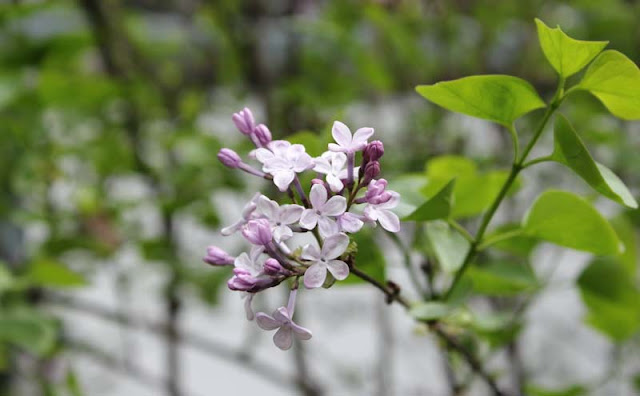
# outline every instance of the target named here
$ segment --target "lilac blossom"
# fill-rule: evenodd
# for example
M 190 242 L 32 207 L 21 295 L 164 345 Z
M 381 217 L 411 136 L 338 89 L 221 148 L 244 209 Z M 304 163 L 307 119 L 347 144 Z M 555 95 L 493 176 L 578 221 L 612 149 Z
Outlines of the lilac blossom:
M 345 212 L 347 205 L 346 198 L 337 195 L 328 199 L 328 193 L 325 187 L 319 184 L 314 184 L 311 189 L 310 196 L 310 201 L 312 208 L 304 210 L 300 219 L 300 225 L 304 228 L 311 230 L 318 226 L 319 233 L 324 238 L 337 233 L 339 230 L 337 223 L 333 218 L 341 215 Z
M 271 226 L 269 220 L 261 218 L 261 219 L 250 220 L 243 228 L 242 231 L 243 236 L 250 242 L 255 245 L 262 246 L 266 246 L 271 244 L 273 237 L 271 230 Z
M 248 136 L 252 134 L 255 127 L 255 123 L 253 115 L 249 108 L 245 107 L 244 109 L 239 112 L 233 114 L 232 119 L 238 130 L 243 134 Z
M 313 245 L 306 245 L 300 257 L 312 263 L 305 272 L 304 279 L 305 286 L 310 289 L 322 286 L 325 281 L 327 274 L 327 269 L 336 280 L 343 280 L 349 275 L 349 268 L 345 262 L 336 259 L 346 251 L 349 244 L 349 238 L 346 234 L 340 233 L 327 238 L 320 249 Z
M 332 130 L 332 135 L 337 144 L 331 143 L 329 145 L 329 150 L 336 152 L 342 152 L 346 154 L 352 154 L 365 148 L 368 138 L 372 136 L 374 132 L 373 128 L 366 127 L 364 128 L 359 128 L 353 135 L 348 127 L 343 123 L 339 121 L 335 121 Z
M 344 185 L 342 181 L 347 178 L 347 170 L 345 166 L 347 163 L 347 157 L 344 153 L 338 152 L 326 152 L 314 160 L 315 164 L 314 171 L 326 175 L 326 181 L 332 192 L 339 192 L 344 189 Z
M 279 206 L 276 201 L 271 200 L 265 196 L 261 196 L 258 200 L 258 212 L 262 214 L 269 222 L 272 228 L 273 239 L 278 243 L 293 237 L 293 231 L 289 226 L 299 221 L 301 215 L 304 209 L 302 206 L 290 204 Z
M 256 159 L 263 164 L 263 171 L 273 176 L 274 184 L 278 187 L 280 191 L 286 191 L 289 186 L 294 180 L 297 173 L 301 173 L 314 167 L 313 159 L 306 153 L 304 146 L 297 144 L 291 144 L 286 141 L 279 140 L 268 143 L 268 148 L 260 148 L 255 151 Z
M 361 216 L 350 212 L 346 212 L 338 217 L 337 221 L 339 228 L 341 232 L 354 233 L 359 231 L 363 227 L 364 223 L 361 218 Z
M 287 350 L 291 348 L 294 336 L 301 340 L 309 340 L 312 336 L 311 331 L 296 324 L 293 320 L 295 301 L 297 290 L 293 289 L 291 292 L 287 307 L 281 307 L 275 310 L 271 316 L 262 312 L 256 313 L 256 321 L 259 327 L 265 330 L 273 330 L 278 329 L 273 337 L 274 344 L 282 350 Z
M 260 147 L 264 147 L 268 145 L 272 140 L 272 135 L 270 131 L 267 126 L 263 124 L 258 124 L 253 131 L 253 135 L 255 140 L 256 146 Z
M 243 209 L 241 219 L 235 223 L 229 226 L 222 229 L 221 234 L 225 236 L 228 236 L 236 232 L 242 228 L 247 222 L 255 218 L 255 212 L 257 208 L 257 201 L 262 194 L 256 193 Z
M 217 157 L 222 164 L 230 168 L 238 168 L 242 161 L 239 155 L 234 151 L 230 149 L 226 148 L 222 148 L 218 153 Z
M 365 219 L 371 222 L 379 222 L 384 229 L 391 232 L 398 232 L 400 229 L 400 224 L 398 216 L 390 210 L 396 207 L 399 202 L 399 193 L 392 191 L 386 191 L 386 181 L 382 179 L 379 181 L 371 180 L 370 186 L 365 197 L 367 204 L 364 210 L 364 215 Z
M 209 246 L 207 249 L 207 255 L 203 259 L 203 261 L 209 264 L 216 266 L 223 266 L 234 265 L 235 258 L 223 250 L 216 246 Z
M 261 261 L 262 250 L 258 247 L 254 247 L 249 254 L 245 253 L 240 254 L 234 261 L 234 275 L 227 283 L 229 289 L 242 291 L 253 292 L 260 291 L 278 282 L 273 277 L 263 276 L 263 265 Z

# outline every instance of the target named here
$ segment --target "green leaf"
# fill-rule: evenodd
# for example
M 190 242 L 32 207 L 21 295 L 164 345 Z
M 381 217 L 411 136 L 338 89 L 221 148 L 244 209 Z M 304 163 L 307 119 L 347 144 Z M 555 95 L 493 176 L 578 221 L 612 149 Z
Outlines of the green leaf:
M 564 164 L 572 170 L 592 187 L 603 195 L 617 202 L 632 208 L 637 208 L 638 204 L 625 185 L 616 175 L 603 165 L 595 162 L 581 139 L 577 134 L 567 119 L 560 114 L 556 119 L 554 128 L 555 146 L 552 158 L 557 162 Z
M 450 81 L 441 82 L 431 85 L 421 85 L 416 88 L 417 92 L 428 100 L 449 110 L 484 119 L 490 120 L 508 126 L 512 124 L 516 119 L 533 110 L 544 107 L 545 104 L 531 85 L 526 81 L 516 77 L 505 75 L 480 75 L 467 77 Z
M 550 28 L 544 24 L 541 20 L 536 18 L 535 21 L 537 26 L 538 36 L 542 50 L 550 63 L 560 76 L 566 78 L 574 74 L 582 69 L 598 55 L 607 45 L 609 41 L 585 41 L 573 39 L 564 33 L 559 27 L 555 28 Z
M 525 234 L 535 237 L 563 246 L 579 250 L 605 255 L 610 254 L 614 255 L 620 253 L 620 242 L 612 227 L 592 205 L 582 198 L 571 193 L 563 191 L 547 191 L 539 196 L 527 213 L 523 222 L 523 227 Z
M 451 211 L 451 206 L 452 194 L 455 183 L 455 179 L 448 183 L 434 196 L 423 204 L 411 214 L 403 219 L 405 221 L 425 221 L 448 218 Z
M 403 217 L 415 211 L 417 207 L 424 203 L 425 196 L 421 191 L 427 183 L 427 177 L 421 173 L 414 173 L 410 174 L 405 174 L 398 177 L 394 177 L 389 183 L 388 189 L 399 193 L 402 198 L 397 207 L 393 210 L 398 216 Z
M 67 371 L 66 382 L 66 386 L 69 392 L 70 396 L 82 396 L 85 394 L 83 391 L 77 376 L 74 370 L 70 369 Z
M 508 238 L 502 240 L 491 245 L 494 248 L 516 255 L 524 257 L 528 257 L 539 241 L 535 238 L 529 236 L 523 235 L 523 231 L 520 224 L 507 223 L 503 225 L 499 226 L 485 237 L 483 241 L 488 241 L 500 239 L 504 236 L 511 236 Z
M 7 263 L 0 261 L 0 293 L 1 293 L 12 288 L 14 282 L 14 278 L 13 276 L 7 267 Z
M 624 250 L 618 257 L 619 261 L 627 271 L 629 275 L 633 279 L 638 271 L 638 238 L 631 222 L 627 216 L 624 215 L 620 215 L 610 220 L 610 222 L 623 245 L 624 245 Z
M 552 390 L 550 389 L 532 385 L 526 385 L 526 394 L 532 396 L 581 396 L 587 394 L 587 390 L 583 386 L 577 385 L 573 385 L 563 389 L 558 389 Z
M 583 89 L 589 91 L 601 101 L 611 113 L 620 118 L 628 120 L 640 120 L 640 70 L 635 63 L 618 51 L 608 50 L 600 54 L 588 68 L 582 80 L 576 89 Z
M 77 287 L 86 285 L 86 282 L 83 276 L 69 269 L 63 264 L 53 260 L 47 259 L 37 259 L 31 266 L 27 275 L 28 279 L 35 284 L 46 287 L 63 288 Z
M 452 228 L 444 221 L 439 220 L 427 223 L 426 232 L 434 252 L 439 263 L 444 271 L 450 273 L 456 272 L 461 266 L 470 246 L 469 242 L 458 232 Z
M 488 208 L 497 195 L 508 176 L 508 172 L 502 171 L 493 171 L 485 173 L 478 172 L 475 163 L 466 157 L 445 155 L 433 158 L 427 164 L 427 183 L 421 192 L 428 197 L 433 197 L 449 183 L 452 179 L 456 179 L 453 194 L 451 213 L 451 218 L 464 218 L 478 215 Z M 515 187 L 510 191 L 515 191 L 519 186 L 516 180 Z
M 516 338 L 522 328 L 522 324 L 514 319 L 512 314 L 497 312 L 493 313 L 475 314 L 473 315 L 471 324 L 474 330 L 481 336 L 487 340 L 492 348 L 500 347 L 510 342 Z
M 35 312 L 27 311 L 22 312 L 0 312 L 0 342 L 7 342 L 25 349 L 35 354 L 42 355 L 49 351 L 53 346 L 55 342 L 56 331 L 51 321 L 44 318 Z
M 421 320 L 427 321 L 440 319 L 450 315 L 453 313 L 453 308 L 449 305 L 445 303 L 437 302 L 421 302 L 411 307 L 409 314 L 416 319 Z
M 588 309 L 586 322 L 615 341 L 623 341 L 634 335 L 640 328 L 640 292 L 634 287 L 633 278 L 629 276 L 623 265 L 615 259 L 602 257 L 594 259 L 578 278 L 578 286 L 583 301 Z
M 534 273 L 528 264 L 520 264 L 509 262 L 494 262 L 487 265 L 481 266 L 471 266 L 468 270 L 466 275 L 471 279 L 475 291 L 481 294 L 496 296 L 507 296 L 535 290 L 538 286 L 538 282 Z

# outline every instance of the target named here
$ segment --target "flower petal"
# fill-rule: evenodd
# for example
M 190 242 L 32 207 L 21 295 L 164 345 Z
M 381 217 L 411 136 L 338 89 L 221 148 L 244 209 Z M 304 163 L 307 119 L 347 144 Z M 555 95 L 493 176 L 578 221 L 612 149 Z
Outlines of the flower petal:
M 293 232 L 289 226 L 285 225 L 281 225 L 275 227 L 272 232 L 274 240 L 279 243 L 280 242 L 284 241 L 292 237 L 293 236 Z
M 310 194 L 310 200 L 313 208 L 317 210 L 321 210 L 327 201 L 327 192 L 326 188 L 322 185 L 318 184 L 314 184 L 311 189 Z
M 308 340 L 312 338 L 312 333 L 310 330 L 298 325 L 292 322 L 291 321 L 290 326 L 294 334 L 298 339 L 303 340 Z
M 263 148 L 259 148 L 254 151 L 256 159 L 260 162 L 264 164 L 268 162 L 274 158 L 274 154 L 270 150 Z
M 332 166 L 327 158 L 321 157 L 314 159 L 315 166 L 313 170 L 318 173 L 327 174 L 332 172 Z
M 281 323 L 277 321 L 272 317 L 262 312 L 258 312 L 255 316 L 256 322 L 261 329 L 268 330 L 273 330 L 280 327 Z
M 347 206 L 347 202 L 345 197 L 336 195 L 330 198 L 324 205 L 321 210 L 323 215 L 330 216 L 338 216 L 345 212 Z
M 292 329 L 288 326 L 283 326 L 274 334 L 273 339 L 275 345 L 282 350 L 287 350 L 291 348 L 293 341 L 292 333 Z
M 315 164 L 312 157 L 306 153 L 301 153 L 292 163 L 294 171 L 299 173 L 313 168 Z
M 326 180 L 330 187 L 331 191 L 336 192 L 336 193 L 342 191 L 344 187 L 344 185 L 340 178 L 335 175 L 331 173 L 327 173 Z
M 342 231 L 353 233 L 357 232 L 363 227 L 364 223 L 359 217 L 349 212 L 345 212 L 338 220 L 338 224 Z
M 298 205 L 288 204 L 290 205 L 283 205 L 280 207 L 278 219 L 283 224 L 291 224 L 296 222 L 299 220 L 304 209 L 302 206 Z
M 398 204 L 400 200 L 400 194 L 394 191 L 388 191 L 391 195 L 391 197 L 387 202 L 377 205 L 378 210 L 379 209 L 391 209 L 395 208 Z
M 327 263 L 327 267 L 330 273 L 338 280 L 344 280 L 349 274 L 349 270 L 348 265 L 344 262 L 340 260 L 332 260 Z
M 347 248 L 349 244 L 349 238 L 345 233 L 340 233 L 329 237 L 325 240 L 321 250 L 321 254 L 323 258 L 328 260 L 337 258 L 344 253 Z
M 273 219 L 277 216 L 278 210 L 278 204 L 274 201 L 265 196 L 261 196 L 258 200 L 257 205 L 258 210 L 269 219 Z
M 318 230 L 322 238 L 326 238 L 339 233 L 340 231 L 338 224 L 334 220 L 327 217 L 321 216 L 318 220 Z
M 309 209 L 305 209 L 302 213 L 299 223 L 303 228 L 310 230 L 316 227 L 318 220 L 319 217 L 317 213 L 313 210 Z
M 388 231 L 393 232 L 398 232 L 400 229 L 400 224 L 398 216 L 394 213 L 388 210 L 378 210 L 378 221 L 383 228 Z
M 328 149 L 333 152 L 343 152 L 347 150 L 347 149 L 342 148 L 340 145 L 333 143 L 329 143 L 328 145 Z
M 251 306 L 253 298 L 256 295 L 253 293 L 246 293 L 244 297 L 245 301 L 244 302 L 244 308 L 247 319 L 247 320 L 251 321 L 255 319 L 255 315 Z
M 293 180 L 296 174 L 292 171 L 283 170 L 281 171 L 277 171 L 273 173 L 274 178 L 273 180 L 275 185 L 279 188 L 280 191 L 286 191 L 290 184 Z
M 373 128 L 366 127 L 364 128 L 359 128 L 355 133 L 353 137 L 351 147 L 355 150 L 362 150 L 367 143 L 367 141 L 374 133 Z
M 352 139 L 352 135 L 350 129 L 343 123 L 339 121 L 335 121 L 332 128 L 332 135 L 334 139 L 339 145 L 343 147 L 347 147 L 351 145 Z
M 316 288 L 322 286 L 326 278 L 327 272 L 326 265 L 320 262 L 316 262 L 316 263 L 312 265 L 305 271 L 304 278 L 304 282 L 305 286 L 309 289 Z
M 279 322 L 281 326 L 286 324 L 290 322 L 291 320 L 289 313 L 286 307 L 279 307 L 279 308 L 275 310 L 273 314 L 273 318 L 278 322 Z
M 320 254 L 320 250 L 315 246 L 309 244 L 305 246 L 304 247 L 301 254 L 301 258 L 304 260 L 317 261 L 321 258 Z

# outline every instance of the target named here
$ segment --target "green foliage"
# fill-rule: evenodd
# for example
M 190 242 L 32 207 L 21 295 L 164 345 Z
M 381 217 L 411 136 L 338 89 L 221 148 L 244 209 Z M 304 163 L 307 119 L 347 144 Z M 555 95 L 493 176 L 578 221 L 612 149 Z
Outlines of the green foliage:
M 425 221 L 441 219 L 445 219 L 449 217 L 451 210 L 452 202 L 452 194 L 455 183 L 455 179 L 448 183 L 438 192 L 408 216 L 403 219 L 406 221 Z
M 536 237 L 563 246 L 596 254 L 613 255 L 620 253 L 620 242 L 612 227 L 592 205 L 582 198 L 571 193 L 562 191 L 547 191 L 538 197 L 526 215 L 523 222 L 523 228 L 526 235 Z
M 426 232 L 430 242 L 433 251 L 439 263 L 444 271 L 450 273 L 456 272 L 461 266 L 466 255 L 469 250 L 470 246 L 469 242 L 457 231 L 449 226 L 446 222 L 439 220 L 427 223 L 426 228 Z
M 589 91 L 601 101 L 611 113 L 620 118 L 628 120 L 640 120 L 640 70 L 637 65 L 623 54 L 613 50 L 607 50 L 599 55 L 588 68 L 582 80 L 576 88 Z
M 21 310 L 19 311 L 6 311 L 0 312 L 0 344 L 7 343 L 20 347 L 30 352 L 38 355 L 42 355 L 50 351 L 54 344 L 56 335 L 56 329 L 51 320 L 44 317 L 34 311 L 28 310 Z
M 462 78 L 457 80 L 442 82 L 431 85 L 421 85 L 416 88 L 417 92 L 427 99 L 449 110 L 484 119 L 491 120 L 509 127 L 518 118 L 531 111 L 546 106 L 533 87 L 526 81 L 516 77 L 504 75 L 482 75 Z
M 496 296 L 507 296 L 534 291 L 540 286 L 531 267 L 527 264 L 509 262 L 497 261 L 481 266 L 476 265 L 468 269 L 466 276 L 472 281 L 474 291 L 481 294 Z
M 624 341 L 640 330 L 640 292 L 634 284 L 623 264 L 613 258 L 596 258 L 581 274 L 577 283 L 583 301 L 587 307 L 588 311 L 586 322 L 616 342 Z
M 428 321 L 440 319 L 447 317 L 453 313 L 453 307 L 445 303 L 437 302 L 421 302 L 411 307 L 409 314 L 413 317 L 419 320 L 423 320 Z
M 365 272 L 378 281 L 384 283 L 386 280 L 386 273 L 385 269 L 386 265 L 385 257 L 378 243 L 374 238 L 374 233 L 369 231 L 362 230 L 361 232 L 352 235 L 357 250 L 354 259 L 359 269 Z M 337 283 L 338 285 L 361 284 L 365 282 L 361 279 L 351 274 L 346 279 Z
M 531 385 L 527 385 L 526 390 L 527 394 L 533 396 L 581 396 L 587 394 L 587 390 L 582 386 L 578 385 L 574 385 L 561 389 L 552 390 L 548 388 L 537 386 Z
M 537 27 L 539 41 L 542 49 L 547 59 L 561 77 L 567 78 L 581 70 L 599 54 L 607 45 L 609 41 L 584 41 L 574 39 L 568 36 L 558 27 L 553 29 L 548 27 L 541 20 L 536 18 L 535 20 Z
M 51 259 L 42 258 L 34 261 L 31 266 L 26 278 L 33 284 L 47 287 L 58 288 L 69 288 L 85 286 L 86 282 L 83 276 L 71 270 L 61 263 Z
M 556 161 L 565 165 L 571 169 L 597 191 L 603 195 L 615 201 L 632 208 L 637 208 L 638 204 L 622 181 L 616 175 L 603 165 L 595 162 L 584 144 L 567 119 L 560 114 L 556 119 L 554 128 L 555 146 L 552 158 Z

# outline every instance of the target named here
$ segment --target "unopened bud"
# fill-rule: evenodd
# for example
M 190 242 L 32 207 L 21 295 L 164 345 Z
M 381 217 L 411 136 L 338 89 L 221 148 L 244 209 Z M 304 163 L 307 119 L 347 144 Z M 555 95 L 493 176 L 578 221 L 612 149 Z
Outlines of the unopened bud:
M 272 140 L 272 135 L 270 131 L 267 126 L 263 124 L 258 124 L 253 131 L 254 137 L 255 135 L 255 140 L 259 143 L 260 147 L 264 147 L 268 145 Z
M 256 219 L 248 222 L 245 226 L 242 231 L 243 236 L 250 242 L 255 245 L 265 246 L 270 244 L 272 240 L 271 228 L 268 220 L 264 219 Z
M 364 149 L 363 154 L 363 159 L 365 164 L 373 161 L 377 161 L 383 156 L 384 152 L 384 147 L 382 142 L 378 140 L 370 142 Z
M 378 161 L 371 161 L 365 166 L 364 177 L 364 183 L 368 184 L 371 180 L 375 179 L 380 173 L 380 165 Z
M 283 272 L 283 268 L 279 262 L 275 259 L 274 258 L 270 258 L 265 261 L 265 262 L 263 266 L 263 270 L 265 274 L 272 276 L 280 274 Z
M 245 135 L 250 135 L 253 131 L 255 127 L 255 122 L 252 113 L 249 108 L 245 108 L 239 112 L 233 114 L 232 119 L 238 130 Z
M 202 260 L 207 263 L 212 265 L 219 266 L 233 265 L 235 259 L 230 255 L 223 250 L 215 246 L 209 246 L 207 249 L 207 255 Z
M 226 148 L 222 148 L 219 152 L 217 156 L 220 162 L 224 165 L 230 168 L 238 168 L 242 162 L 240 156 L 234 151 L 230 149 Z

